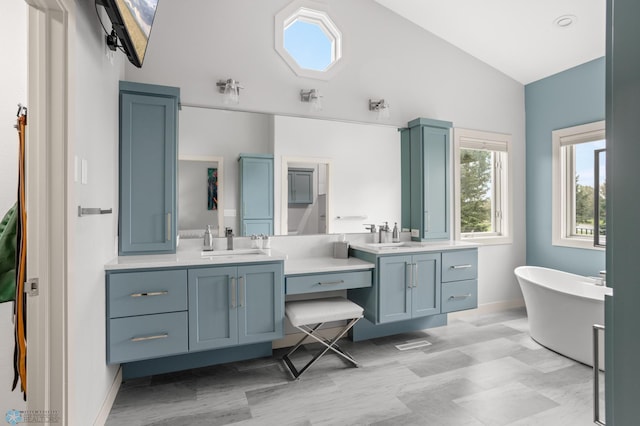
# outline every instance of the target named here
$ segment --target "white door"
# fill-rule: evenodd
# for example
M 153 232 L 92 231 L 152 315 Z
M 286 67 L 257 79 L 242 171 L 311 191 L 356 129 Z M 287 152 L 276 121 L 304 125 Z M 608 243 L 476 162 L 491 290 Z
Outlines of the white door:
M 27 412 L 42 411 L 52 424 L 67 424 L 67 395 L 66 318 L 67 259 L 68 225 L 67 163 L 69 136 L 68 122 L 69 76 L 68 64 L 72 53 L 68 50 L 73 40 L 69 37 L 70 29 L 75 29 L 73 0 L 25 0 L 29 6 L 28 77 L 27 171 L 27 278 L 39 278 L 39 295 L 27 297 L 27 330 L 28 346 L 27 369 Z

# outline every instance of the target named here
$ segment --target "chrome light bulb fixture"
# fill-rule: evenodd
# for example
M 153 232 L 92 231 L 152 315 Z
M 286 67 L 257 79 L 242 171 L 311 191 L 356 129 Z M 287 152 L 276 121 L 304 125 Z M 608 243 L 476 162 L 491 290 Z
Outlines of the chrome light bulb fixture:
M 377 112 L 377 119 L 385 119 L 389 118 L 390 114 L 390 104 L 383 99 L 377 100 L 369 99 L 369 110 Z
M 303 90 L 300 91 L 300 98 L 301 102 L 307 102 L 310 104 L 309 107 L 311 111 L 318 111 L 322 110 L 322 99 L 321 101 L 322 96 L 317 89 L 312 89 L 307 91 Z
M 233 79 L 228 79 L 226 80 L 220 80 L 215 84 L 218 88 L 219 92 L 223 94 L 223 100 L 224 104 L 239 104 L 239 99 L 240 89 L 245 88 L 238 83 L 240 82 Z

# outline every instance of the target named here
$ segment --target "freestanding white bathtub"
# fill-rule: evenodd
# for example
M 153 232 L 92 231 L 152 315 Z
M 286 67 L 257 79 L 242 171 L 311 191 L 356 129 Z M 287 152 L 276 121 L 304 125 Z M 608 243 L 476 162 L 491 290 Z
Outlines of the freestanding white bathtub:
M 547 268 L 531 266 L 520 266 L 514 271 L 523 293 L 527 312 L 530 334 L 535 341 L 552 350 L 582 363 L 593 366 L 593 355 L 592 328 L 593 324 L 604 324 L 604 296 L 613 294 L 613 290 L 608 287 L 595 285 L 595 279 Z M 599 369 L 604 370 L 604 343 L 601 334 L 600 341 Z

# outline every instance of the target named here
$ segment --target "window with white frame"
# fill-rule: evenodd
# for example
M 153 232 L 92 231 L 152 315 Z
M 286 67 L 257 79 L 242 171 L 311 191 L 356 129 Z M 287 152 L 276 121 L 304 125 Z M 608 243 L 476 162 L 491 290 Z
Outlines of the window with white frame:
M 606 150 L 605 121 L 601 121 L 552 131 L 553 155 L 553 202 L 552 241 L 554 245 L 584 248 L 603 247 L 606 243 L 606 190 L 605 167 Z
M 475 242 L 499 244 L 511 242 L 511 204 L 511 188 L 509 176 L 511 135 L 489 132 L 455 128 L 454 136 L 455 222 L 455 239 L 460 240 L 471 239 Z

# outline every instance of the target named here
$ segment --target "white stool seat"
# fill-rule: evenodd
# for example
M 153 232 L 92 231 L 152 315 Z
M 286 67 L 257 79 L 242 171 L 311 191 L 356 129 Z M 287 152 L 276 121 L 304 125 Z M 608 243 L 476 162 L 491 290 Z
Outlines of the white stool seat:
M 295 379 L 296 379 L 329 350 L 334 352 L 353 365 L 359 366 L 356 360 L 337 345 L 337 341 L 344 336 L 363 315 L 363 308 L 353 302 L 341 297 L 331 297 L 319 299 L 287 302 L 285 306 L 285 315 L 294 327 L 303 332 L 305 336 L 283 357 L 283 362 Z M 325 346 L 304 366 L 299 371 L 293 363 L 290 357 L 302 344 L 309 337 Z M 324 323 L 344 320 L 348 321 L 333 338 L 327 339 L 315 333 Z
M 362 317 L 363 313 L 363 308 L 353 302 L 342 297 L 332 297 L 328 298 L 288 302 L 286 303 L 285 314 L 293 326 L 297 327 L 304 325 L 344 320 Z

